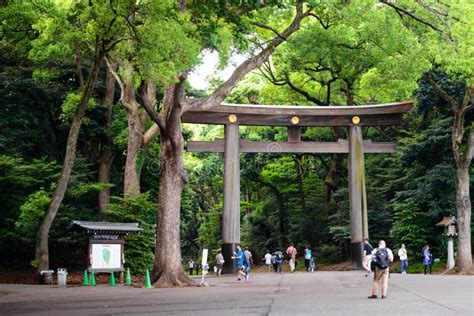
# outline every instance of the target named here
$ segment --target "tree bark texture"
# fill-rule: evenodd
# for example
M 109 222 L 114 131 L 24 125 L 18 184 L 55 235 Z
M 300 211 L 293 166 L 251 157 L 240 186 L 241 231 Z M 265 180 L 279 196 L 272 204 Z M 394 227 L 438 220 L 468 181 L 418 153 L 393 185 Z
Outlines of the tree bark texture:
M 88 103 L 91 97 L 92 92 L 100 67 L 100 65 L 106 53 L 100 50 L 95 55 L 85 87 L 71 124 L 68 137 L 64 162 L 57 184 L 57 186 L 53 194 L 51 202 L 46 213 L 43 221 L 38 230 L 36 238 L 35 254 L 35 258 L 37 262 L 37 268 L 36 281 L 39 282 L 39 274 L 41 271 L 49 268 L 49 260 L 48 237 L 50 229 L 67 189 L 69 179 L 72 171 L 76 156 L 76 146 L 83 117 Z
M 123 94 L 122 103 L 127 111 L 128 133 L 128 138 L 124 176 L 124 198 L 136 196 L 140 194 L 140 188 L 139 167 L 137 164 L 137 157 L 142 146 L 144 129 L 142 119 L 141 120 L 139 105 L 136 99 L 133 73 L 133 66 L 127 62 L 124 68 L 125 73 L 125 79 L 122 86 Z
M 110 171 L 115 157 L 115 153 L 112 147 L 112 140 L 105 131 L 102 136 L 101 145 L 101 155 L 98 161 L 98 181 L 105 184 L 110 184 Z M 115 80 L 111 72 L 107 70 L 105 87 L 106 87 L 105 97 L 103 103 L 106 108 L 105 115 L 105 126 L 107 129 L 110 125 L 112 120 L 112 108 L 114 99 L 115 87 Z M 100 212 L 105 212 L 110 201 L 110 197 L 111 195 L 109 186 L 103 190 L 99 192 L 98 200 Z
M 471 232 L 471 214 L 472 212 L 469 188 L 470 179 L 469 178 L 469 167 L 456 168 L 456 203 L 458 227 L 458 238 L 457 261 L 458 266 L 462 273 L 470 273 L 472 266 Z

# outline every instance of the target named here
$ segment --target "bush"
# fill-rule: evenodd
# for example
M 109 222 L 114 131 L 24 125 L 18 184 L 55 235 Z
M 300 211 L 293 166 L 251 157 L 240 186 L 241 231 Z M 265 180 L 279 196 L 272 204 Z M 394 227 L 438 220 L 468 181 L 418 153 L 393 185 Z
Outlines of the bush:
M 340 257 L 341 251 L 339 247 L 335 245 L 324 245 L 315 250 L 316 261 L 320 263 L 332 263 L 339 262 L 341 257 L 341 255 Z
M 129 267 L 133 274 L 145 274 L 147 270 L 151 270 L 153 266 L 155 243 L 155 232 L 154 225 L 156 222 L 157 204 L 151 201 L 148 192 L 135 197 L 126 199 L 117 197 L 113 197 L 112 202 L 108 207 L 107 216 L 108 220 L 119 222 L 138 222 L 141 228 L 145 231 L 141 234 L 128 235 L 125 239 L 125 266 Z

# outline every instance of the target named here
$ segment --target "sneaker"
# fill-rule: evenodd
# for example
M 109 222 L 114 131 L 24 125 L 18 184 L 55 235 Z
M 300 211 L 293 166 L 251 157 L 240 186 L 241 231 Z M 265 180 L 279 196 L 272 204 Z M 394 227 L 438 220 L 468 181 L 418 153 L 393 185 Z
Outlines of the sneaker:
M 382 295 L 381 299 L 386 299 L 387 297 Z
M 241 280 L 240 276 L 239 278 L 237 278 L 236 282 L 242 281 Z
M 246 276 L 245 274 L 245 280 L 248 281 L 249 277 L 248 273 Z
M 376 295 L 372 295 L 367 297 L 369 298 L 367 299 L 376 299 L 379 297 Z

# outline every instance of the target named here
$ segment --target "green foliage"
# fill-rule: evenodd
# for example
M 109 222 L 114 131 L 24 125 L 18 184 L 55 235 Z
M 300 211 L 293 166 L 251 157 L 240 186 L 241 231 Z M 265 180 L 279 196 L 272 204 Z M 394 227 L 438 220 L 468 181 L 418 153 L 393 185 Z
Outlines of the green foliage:
M 51 194 L 41 188 L 40 190 L 28 196 L 27 200 L 20 208 L 20 213 L 16 222 L 15 225 L 18 235 L 21 239 L 28 243 L 34 243 L 36 237 L 36 233 L 39 227 L 47 209 L 51 201 Z
M 394 224 L 390 231 L 390 237 L 396 241 L 396 245 L 398 246 L 403 243 L 406 245 L 408 253 L 417 253 L 428 241 L 434 233 L 434 227 L 426 227 L 425 223 L 429 222 L 430 219 L 427 213 L 420 210 L 415 201 L 409 201 L 397 204 L 394 206 Z M 395 243 L 393 247 L 395 249 Z
M 125 250 L 125 265 L 130 267 L 132 273 L 144 275 L 147 270 L 151 270 L 153 266 L 155 239 L 155 230 L 154 225 L 156 222 L 156 215 L 157 205 L 150 200 L 149 194 L 145 193 L 135 197 L 125 199 L 117 197 L 113 197 L 112 203 L 109 204 L 106 215 L 106 219 L 117 222 L 138 222 L 140 226 L 144 231 L 140 234 L 134 234 L 128 235 L 125 239 L 126 243 Z
M 79 102 L 82 97 L 82 93 L 69 93 L 66 97 L 63 104 L 62 105 L 62 115 L 61 113 L 60 118 L 63 122 L 67 122 L 69 121 L 73 118 L 77 108 L 79 104 Z M 95 100 L 91 98 L 88 103 L 87 106 L 87 110 L 91 110 L 91 109 L 95 108 L 96 104 Z M 86 124 L 87 120 L 83 122 Z
M 315 253 L 316 261 L 319 263 L 331 263 L 340 262 L 341 258 L 340 253 L 341 255 L 341 248 L 335 245 L 321 245 L 323 246 L 317 248 Z

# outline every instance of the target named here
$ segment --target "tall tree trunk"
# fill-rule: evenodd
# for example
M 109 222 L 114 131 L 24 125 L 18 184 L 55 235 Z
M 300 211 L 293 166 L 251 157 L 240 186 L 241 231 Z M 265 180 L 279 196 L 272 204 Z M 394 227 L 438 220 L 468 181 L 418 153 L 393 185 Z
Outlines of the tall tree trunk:
M 52 197 L 52 199 L 43 221 L 38 230 L 36 238 L 35 254 L 35 258 L 37 262 L 37 268 L 36 281 L 39 281 L 39 272 L 49 268 L 49 260 L 48 237 L 50 229 L 67 189 L 69 179 L 72 171 L 76 156 L 76 146 L 83 117 L 88 103 L 91 97 L 92 91 L 96 81 L 100 66 L 105 54 L 103 51 L 98 51 L 95 55 L 85 87 L 71 124 L 67 141 L 66 152 L 63 167 L 58 180 L 56 189 Z
M 121 101 L 127 111 L 128 133 L 128 140 L 124 176 L 124 198 L 131 197 L 140 194 L 140 188 L 139 167 L 137 164 L 137 158 L 142 146 L 144 129 L 136 96 L 134 81 L 134 72 L 133 65 L 128 61 L 124 63 L 123 69 L 125 74 L 123 83 L 121 85 L 122 94 Z
M 131 111 L 127 111 L 128 127 L 128 141 L 126 157 L 124 181 L 124 197 L 132 197 L 140 194 L 140 176 L 139 167 L 137 163 L 137 158 L 142 147 L 143 139 L 143 131 L 144 133 L 143 125 L 138 108 L 138 106 Z
M 465 139 L 465 129 L 464 124 L 466 113 L 474 107 L 474 86 L 468 84 L 462 103 L 460 103 L 450 95 L 432 78 L 431 74 L 427 73 L 423 78 L 434 88 L 439 97 L 450 103 L 454 116 L 452 134 L 452 144 L 453 154 L 456 165 L 456 177 L 455 181 L 458 234 L 457 264 L 462 273 L 470 273 L 472 269 L 471 223 L 471 213 L 472 213 L 469 188 L 470 184 L 469 171 L 470 166 L 474 153 L 474 139 L 473 126 L 469 127 L 469 132 Z M 463 140 L 467 141 L 463 145 Z
M 458 238 L 457 261 L 457 266 L 461 269 L 461 273 L 469 273 L 472 268 L 471 230 L 471 211 L 472 213 L 469 188 L 470 181 L 469 176 L 469 166 L 458 166 L 456 172 L 456 203 L 458 226 Z
M 474 143 L 474 134 L 471 128 L 467 138 L 467 145 L 463 148 L 462 143 L 464 136 L 464 121 L 465 115 L 461 112 L 465 109 L 461 108 L 455 113 L 454 117 L 452 137 L 452 143 L 453 151 L 456 163 L 456 177 L 455 181 L 458 234 L 457 264 L 462 273 L 468 273 L 472 272 L 471 220 L 472 211 L 470 196 L 470 180 L 469 171 Z M 466 108 L 468 105 L 465 97 L 465 104 L 461 105 Z
M 163 108 L 166 113 L 166 127 L 161 136 L 160 167 L 160 184 L 158 202 L 158 215 L 156 231 L 156 237 L 155 257 L 153 273 L 153 281 L 157 287 L 183 286 L 195 284 L 192 280 L 185 275 L 181 261 L 180 222 L 181 196 L 187 177 L 184 168 L 184 139 L 182 133 L 181 117 L 182 109 L 180 102 L 180 95 L 184 94 L 184 87 L 185 77 L 183 76 L 180 83 L 173 86 L 165 92 Z
M 105 131 L 102 136 L 101 145 L 101 155 L 98 161 L 98 181 L 105 184 L 110 184 L 110 171 L 115 157 L 115 153 L 112 147 L 112 140 Z M 105 126 L 107 129 L 110 125 L 112 120 L 112 112 L 115 90 L 115 80 L 111 72 L 107 69 L 106 80 L 106 90 L 104 100 L 103 102 L 106 107 L 105 118 Z M 108 187 L 99 192 L 98 200 L 100 212 L 105 212 L 110 201 L 110 189 Z M 113 68 L 116 68 L 115 64 Z

